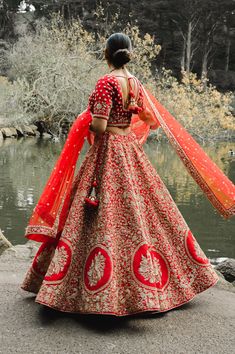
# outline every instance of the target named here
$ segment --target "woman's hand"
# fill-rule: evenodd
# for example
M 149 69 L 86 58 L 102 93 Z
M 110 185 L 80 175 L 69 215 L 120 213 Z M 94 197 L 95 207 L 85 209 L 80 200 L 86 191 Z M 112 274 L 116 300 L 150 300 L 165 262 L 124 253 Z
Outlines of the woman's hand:
M 143 110 L 138 113 L 140 119 L 150 126 L 151 129 L 157 129 L 157 128 L 159 125 L 151 111 L 150 111 L 148 107 L 145 107 Z

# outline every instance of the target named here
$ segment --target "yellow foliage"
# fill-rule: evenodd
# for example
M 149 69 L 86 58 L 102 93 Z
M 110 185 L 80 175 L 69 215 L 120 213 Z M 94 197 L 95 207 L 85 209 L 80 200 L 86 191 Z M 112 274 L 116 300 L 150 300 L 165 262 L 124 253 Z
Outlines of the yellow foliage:
M 203 81 L 197 78 L 196 74 L 183 72 L 181 82 L 179 82 L 172 76 L 171 71 L 163 68 L 162 72 L 158 74 L 156 81 L 155 94 L 159 101 L 179 120 L 182 125 L 192 133 L 196 134 L 203 137 L 212 138 L 225 129 L 235 130 L 235 118 L 232 114 L 231 107 L 233 95 L 231 92 L 223 93 L 219 92 L 216 88 L 211 85 L 205 86 Z
M 75 20 L 65 26 L 60 16 L 54 15 L 48 24 L 38 27 L 35 34 L 24 34 L 8 53 L 10 75 L 14 80 L 12 87 L 4 91 L 5 81 L 0 78 L 0 109 L 9 120 L 9 125 L 11 120 L 30 120 L 47 117 L 53 122 L 64 117 L 72 119 L 86 107 L 89 95 L 93 89 L 98 78 L 107 72 L 107 67 L 103 57 L 104 45 L 108 35 L 112 34 L 118 23 L 118 14 L 114 14 L 109 22 L 105 17 L 102 8 L 98 8 L 95 15 L 103 21 L 102 30 L 95 35 L 85 30 L 80 21 Z M 155 44 L 154 37 L 147 33 L 142 37 L 139 27 L 128 24 L 121 31 L 130 36 L 133 44 L 133 59 L 128 65 L 129 70 L 141 80 L 153 93 L 156 97 L 189 131 L 205 138 L 212 138 L 219 133 L 227 129 L 235 130 L 235 121 L 232 112 L 232 92 L 221 93 L 208 83 L 206 79 L 201 80 L 193 73 L 182 72 L 182 77 L 180 82 L 173 76 L 171 71 L 164 68 L 154 76 L 152 72 L 152 64 L 161 50 L 161 46 Z

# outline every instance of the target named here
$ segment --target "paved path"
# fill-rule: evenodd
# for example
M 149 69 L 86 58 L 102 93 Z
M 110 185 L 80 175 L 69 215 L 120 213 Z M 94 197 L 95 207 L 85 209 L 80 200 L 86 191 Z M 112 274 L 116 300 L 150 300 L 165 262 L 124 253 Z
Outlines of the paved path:
M 26 292 L 20 289 L 19 286 L 27 269 L 32 260 L 9 258 L 0 256 L 0 353 L 6 354 L 11 353 L 34 354 L 32 353 L 48 354 L 93 353 L 102 354 L 131 353 L 142 354 L 177 354 L 206 353 L 210 354 L 235 353 L 235 288 L 226 282 L 221 280 L 213 287 L 198 295 L 190 302 L 176 309 L 156 315 L 119 318 L 97 316 L 93 315 L 81 316 L 83 315 L 61 313 L 38 304 L 34 302 L 35 295 Z

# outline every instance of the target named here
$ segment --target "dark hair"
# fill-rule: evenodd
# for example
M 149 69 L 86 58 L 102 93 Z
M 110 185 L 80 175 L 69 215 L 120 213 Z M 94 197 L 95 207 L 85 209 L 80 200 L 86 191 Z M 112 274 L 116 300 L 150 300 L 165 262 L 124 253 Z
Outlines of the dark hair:
M 105 53 L 105 57 L 108 61 L 110 63 L 116 68 L 120 68 L 131 60 L 131 55 L 132 47 L 130 38 L 126 35 L 122 33 L 114 33 L 107 39 L 106 44 Z

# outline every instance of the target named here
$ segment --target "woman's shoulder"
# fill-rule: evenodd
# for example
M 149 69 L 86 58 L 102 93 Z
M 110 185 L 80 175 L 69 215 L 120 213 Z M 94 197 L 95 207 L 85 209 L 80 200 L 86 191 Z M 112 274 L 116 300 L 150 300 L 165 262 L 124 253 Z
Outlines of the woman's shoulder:
M 97 82 L 107 82 L 116 83 L 116 77 L 119 77 L 111 74 L 111 73 L 107 73 L 105 74 L 98 79 Z M 129 73 L 129 75 L 127 76 L 120 76 L 124 78 L 132 79 L 137 80 L 135 81 L 141 84 L 140 80 L 134 75 L 133 75 Z
M 97 83 L 101 83 L 112 82 L 114 80 L 112 75 L 110 74 L 106 74 L 100 77 L 99 78 L 97 81 Z
M 105 74 L 98 79 L 96 83 L 96 89 L 103 89 L 114 90 L 116 87 L 117 83 L 115 79 L 112 75 L 108 74 Z

